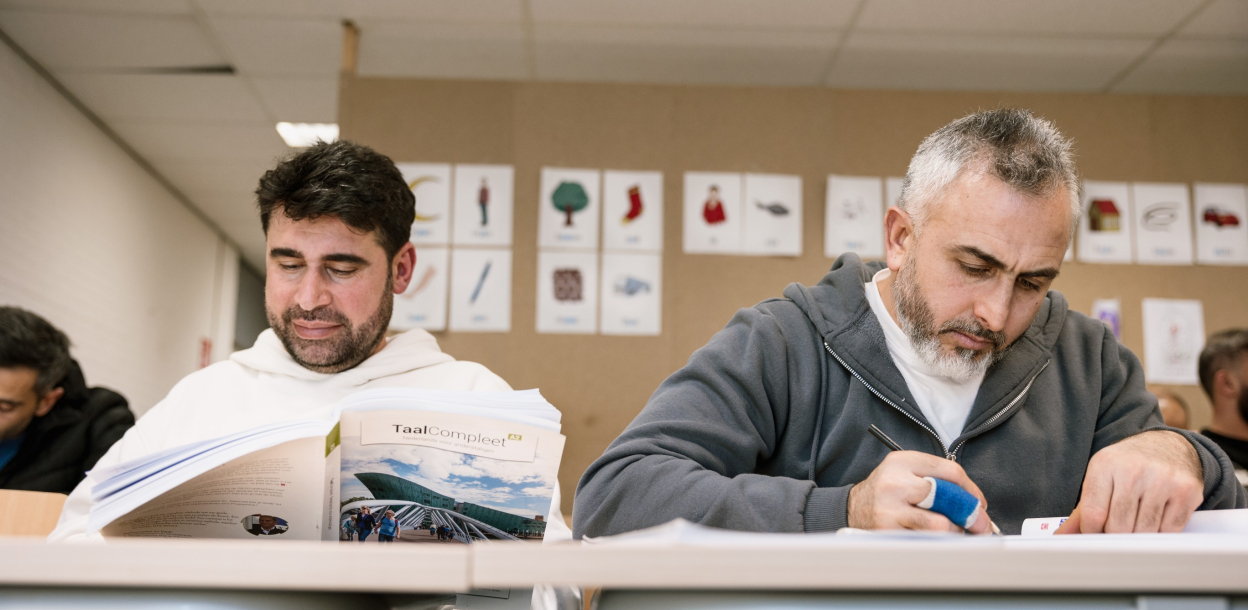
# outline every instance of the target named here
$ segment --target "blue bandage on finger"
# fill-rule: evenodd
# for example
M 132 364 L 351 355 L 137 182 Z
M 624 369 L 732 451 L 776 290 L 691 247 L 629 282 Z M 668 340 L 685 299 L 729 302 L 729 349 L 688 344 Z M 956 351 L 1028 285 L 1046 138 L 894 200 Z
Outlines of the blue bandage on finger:
M 931 477 L 924 477 L 931 485 L 931 490 L 925 499 L 916 506 L 947 516 L 953 523 L 967 529 L 973 526 L 978 515 L 980 503 L 977 498 L 958 485 L 948 481 Z

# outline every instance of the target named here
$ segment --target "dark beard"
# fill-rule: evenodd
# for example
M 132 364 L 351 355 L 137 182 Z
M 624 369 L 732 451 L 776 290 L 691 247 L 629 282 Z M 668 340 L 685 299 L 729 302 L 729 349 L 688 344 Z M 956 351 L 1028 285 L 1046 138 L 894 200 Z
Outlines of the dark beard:
M 386 285 L 376 311 L 356 331 L 349 320 L 340 312 L 324 307 L 306 311 L 296 306 L 289 308 L 282 312 L 280 318 L 266 308 L 269 323 L 287 351 L 298 364 L 314 372 L 332 374 L 353 368 L 369 357 L 383 339 L 391 318 L 393 306 L 393 277 L 388 275 Z M 321 341 L 302 339 L 293 329 L 293 320 L 322 321 L 343 325 L 339 338 Z
M 901 326 L 910 339 L 916 352 L 929 366 L 946 376 L 961 380 L 965 380 L 986 369 L 1004 356 L 1008 349 L 1005 333 L 988 330 L 974 318 L 956 318 L 945 322 L 937 330 L 931 309 L 919 291 L 914 265 L 908 259 L 900 268 L 893 285 L 894 300 Z M 939 339 L 942 334 L 955 331 L 987 341 L 992 345 L 988 350 L 978 351 L 955 346 L 953 357 L 943 354 Z

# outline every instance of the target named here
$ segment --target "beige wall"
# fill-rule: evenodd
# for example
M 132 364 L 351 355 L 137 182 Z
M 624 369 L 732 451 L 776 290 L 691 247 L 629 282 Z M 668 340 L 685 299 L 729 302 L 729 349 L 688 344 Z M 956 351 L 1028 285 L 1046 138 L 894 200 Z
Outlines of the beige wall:
M 736 310 L 778 294 L 788 282 L 816 283 L 832 262 L 821 254 L 826 174 L 900 176 L 921 139 L 948 121 L 980 108 L 1021 105 L 1053 120 L 1076 141 L 1082 174 L 1096 180 L 1248 183 L 1248 98 L 1068 94 L 879 92 L 800 88 L 752 88 L 431 81 L 363 78 L 344 80 L 339 106 L 342 135 L 372 146 L 399 161 L 515 164 L 516 170 L 512 333 L 503 334 L 438 333 L 444 349 L 459 358 L 480 361 L 519 388 L 538 387 L 563 412 L 568 442 L 560 478 L 570 493 L 583 470 L 639 411 L 657 385 L 728 321 Z M 542 166 L 660 170 L 665 173 L 665 213 L 663 335 L 643 338 L 535 334 L 536 233 L 539 171 Z M 803 176 L 805 253 L 796 259 L 681 254 L 681 174 L 686 171 L 744 171 L 795 174 Z M 1248 323 L 1248 268 L 1156 267 L 1067 263 L 1056 286 L 1077 310 L 1087 312 L 1094 298 L 1120 297 L 1123 304 L 1123 342 L 1139 354 L 1142 350 L 1141 297 L 1202 298 L 1209 331 Z M 1197 387 L 1179 390 L 1195 406 L 1194 426 L 1208 422 L 1208 407 Z M 570 511 L 572 494 L 565 492 L 564 511 Z

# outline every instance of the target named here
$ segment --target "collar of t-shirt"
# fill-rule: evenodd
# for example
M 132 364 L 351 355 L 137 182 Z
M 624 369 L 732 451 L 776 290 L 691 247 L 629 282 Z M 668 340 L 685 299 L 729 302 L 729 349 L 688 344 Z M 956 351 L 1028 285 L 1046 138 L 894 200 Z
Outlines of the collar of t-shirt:
M 919 409 L 946 447 L 962 432 L 984 376 L 983 372 L 963 383 L 938 374 L 923 362 L 916 352 L 909 338 L 888 312 L 876 283 L 889 277 L 891 271 L 886 268 L 877 273 L 865 286 L 867 299 L 873 312 L 883 329 L 890 356 L 901 373 Z
M 0 441 L 0 469 L 8 464 L 17 453 L 25 435 L 23 435 L 16 438 L 7 440 Z

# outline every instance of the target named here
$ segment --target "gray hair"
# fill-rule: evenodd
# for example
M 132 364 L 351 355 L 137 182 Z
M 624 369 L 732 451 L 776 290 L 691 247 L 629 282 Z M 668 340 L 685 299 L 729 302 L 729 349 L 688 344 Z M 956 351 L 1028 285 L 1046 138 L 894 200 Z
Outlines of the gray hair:
M 1066 188 L 1070 194 L 1071 218 L 1070 236 L 1074 235 L 1082 214 L 1082 188 L 1074 163 L 1071 141 L 1065 138 L 1050 121 L 1035 116 L 1026 109 L 996 109 L 975 113 L 949 123 L 926 138 L 913 156 L 904 179 L 898 206 L 911 216 L 916 232 L 930 215 L 929 204 L 936 199 L 972 164 L 998 178 L 1017 191 L 1034 198 L 1048 196 L 1058 188 Z

